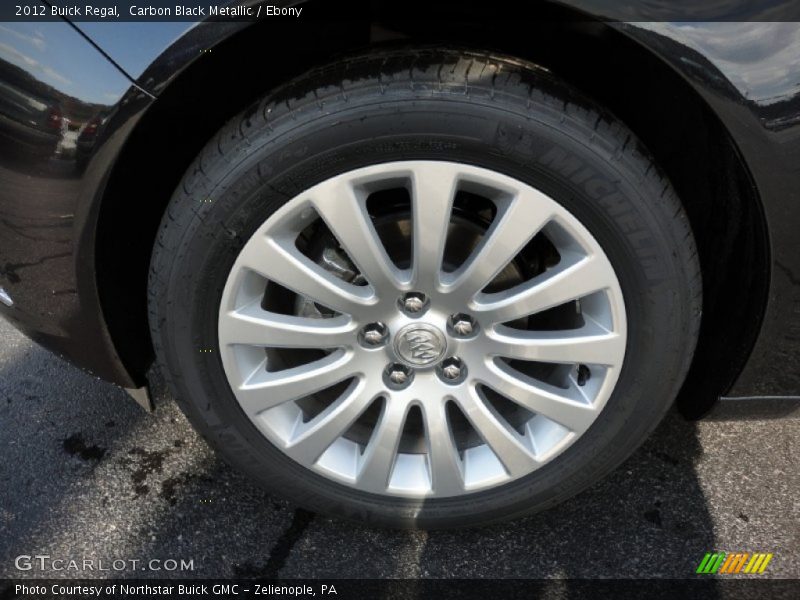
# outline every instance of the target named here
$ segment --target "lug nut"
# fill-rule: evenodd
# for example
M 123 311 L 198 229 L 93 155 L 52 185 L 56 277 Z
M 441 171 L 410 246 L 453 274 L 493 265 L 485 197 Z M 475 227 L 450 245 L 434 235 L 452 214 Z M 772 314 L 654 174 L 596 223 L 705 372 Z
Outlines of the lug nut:
M 421 314 L 427 307 L 429 303 L 427 296 L 423 293 L 419 292 L 408 292 L 400 300 L 400 306 L 403 311 L 409 315 L 414 316 Z
M 388 328 L 381 322 L 374 322 L 363 327 L 359 335 L 359 340 L 362 345 L 368 347 L 378 347 L 384 344 L 388 338 Z
M 384 383 L 391 389 L 398 390 L 407 387 L 413 379 L 413 371 L 407 366 L 397 363 L 389 364 L 384 372 Z
M 473 335 L 477 329 L 477 324 L 471 316 L 463 313 L 456 313 L 449 318 L 448 323 L 448 327 L 452 335 L 465 338 Z
M 443 374 L 445 378 L 451 380 L 455 380 L 459 378 L 461 374 L 461 367 L 456 364 L 451 364 L 443 367 Z
M 462 382 L 466 377 L 466 365 L 458 357 L 451 357 L 446 359 L 439 365 L 438 370 L 440 376 L 447 384 L 457 384 Z
M 393 369 L 389 375 L 390 380 L 394 383 L 398 385 L 402 385 L 406 383 L 408 379 L 408 375 L 405 371 L 398 369 Z

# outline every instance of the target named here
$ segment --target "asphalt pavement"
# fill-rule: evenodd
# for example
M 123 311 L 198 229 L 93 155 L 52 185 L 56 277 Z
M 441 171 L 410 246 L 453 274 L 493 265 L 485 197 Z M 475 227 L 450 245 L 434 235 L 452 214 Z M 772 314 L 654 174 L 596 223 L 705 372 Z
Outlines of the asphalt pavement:
M 127 561 L 124 569 L 111 575 L 131 577 L 395 577 L 691 578 L 704 554 L 715 550 L 774 553 L 764 577 L 800 578 L 800 472 L 800 419 L 688 422 L 671 413 L 648 442 L 609 478 L 553 510 L 519 521 L 483 529 L 433 532 L 380 530 L 309 513 L 259 488 L 222 462 L 192 429 L 156 375 L 154 388 L 156 411 L 148 415 L 122 391 L 80 371 L 29 341 L 0 319 L 0 577 L 109 577 L 109 571 L 71 571 L 69 560 Z M 35 561 L 17 557 L 48 555 L 44 571 Z M 190 563 L 191 568 L 166 571 L 176 565 L 169 561 Z

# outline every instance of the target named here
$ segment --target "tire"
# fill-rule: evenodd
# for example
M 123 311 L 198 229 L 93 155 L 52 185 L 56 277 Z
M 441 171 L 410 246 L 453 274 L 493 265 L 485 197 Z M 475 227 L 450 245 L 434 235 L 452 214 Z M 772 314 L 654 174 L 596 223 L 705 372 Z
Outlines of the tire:
M 691 227 L 672 186 L 634 135 L 614 117 L 559 80 L 520 59 L 454 49 L 402 49 L 349 58 L 315 70 L 274 91 L 227 124 L 199 155 L 169 202 L 153 253 L 148 290 L 151 331 L 159 366 L 184 412 L 199 432 L 229 463 L 269 490 L 311 510 L 392 527 L 444 528 L 481 525 L 529 514 L 560 503 L 609 473 L 635 450 L 659 422 L 675 398 L 691 361 L 700 322 L 701 278 Z M 624 303 L 626 329 L 622 367 L 598 371 L 606 378 L 612 371 L 617 380 L 592 424 L 550 461 L 515 479 L 448 497 L 371 493 L 303 466 L 278 447 L 247 414 L 230 384 L 220 335 L 221 303 L 240 252 L 270 217 L 304 191 L 337 176 L 399 161 L 446 161 L 519 182 L 546 195 L 584 227 L 612 265 Z

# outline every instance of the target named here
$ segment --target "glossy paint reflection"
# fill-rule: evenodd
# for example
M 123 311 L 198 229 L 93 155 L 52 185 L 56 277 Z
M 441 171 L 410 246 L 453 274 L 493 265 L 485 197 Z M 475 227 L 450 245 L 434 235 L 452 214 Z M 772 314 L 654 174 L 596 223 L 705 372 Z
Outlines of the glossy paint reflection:
M 94 192 L 97 178 L 102 175 L 90 166 L 113 129 L 130 119 L 131 107 L 141 95 L 135 88 L 130 94 L 131 82 L 67 23 L 44 23 L 0 24 L 0 258 L 0 284 L 14 301 L 14 309 L 3 308 L 4 314 L 36 340 L 69 357 L 81 354 L 81 363 L 98 374 L 125 379 L 124 372 L 113 363 L 113 348 L 104 346 L 105 328 L 94 290 L 93 259 L 78 244 L 84 231 L 92 227 L 93 216 L 83 195 Z M 99 162 L 110 160 L 109 151 Z
M 99 303 L 95 267 L 95 228 L 105 181 L 124 141 L 154 97 L 168 91 L 176 77 L 211 49 L 248 26 L 243 23 L 75 23 L 0 24 L 0 284 L 16 301 L 14 310 L 0 305 L 0 310 L 38 340 L 106 378 L 129 386 L 131 379 L 108 335 Z M 771 269 L 769 295 L 760 335 L 734 392 L 739 395 L 800 393 L 800 369 L 793 364 L 800 351 L 800 255 L 797 251 L 796 233 L 800 195 L 800 23 L 671 22 L 641 23 L 641 14 L 630 14 L 634 22 L 609 24 L 669 65 L 695 89 L 727 129 L 748 166 L 769 227 Z M 679 3 L 653 0 L 629 4 L 647 8 L 650 18 L 670 18 L 677 4 L 691 4 L 697 17 L 731 20 L 746 9 L 776 10 L 787 4 L 781 0 L 757 3 L 723 0 L 711 3 Z M 567 0 L 557 3 L 601 17 L 609 3 L 596 0 Z M 519 6 L 500 2 L 493 10 L 510 16 Z M 408 15 L 408 5 L 400 3 L 395 16 L 400 23 Z M 88 36 L 121 67 L 117 67 L 83 37 Z M 452 20 L 449 12 L 446 21 L 429 21 L 436 31 Z M 485 7 L 474 18 L 487 18 L 491 10 Z M 167 132 L 155 144 L 172 141 Z
M 96 140 L 98 127 L 106 120 L 112 107 L 126 92 L 130 84 L 114 67 L 99 59 L 99 53 L 81 38 L 73 28 L 64 23 L 0 24 L 0 134 L 4 141 L 2 145 L 3 162 L 24 162 L 29 174 L 62 176 L 86 164 Z
M 687 78 L 712 107 L 730 133 L 747 164 L 760 197 L 768 229 L 770 259 L 769 292 L 759 334 L 748 360 L 729 394 L 735 396 L 800 395 L 800 271 L 800 254 L 797 250 L 798 207 L 800 203 L 800 23 L 755 22 L 751 23 L 642 23 L 619 25 L 621 30 L 653 50 Z M 752 294 L 752 290 L 741 290 L 741 294 Z
M 725 82 L 735 89 L 740 99 L 749 104 L 767 129 L 774 130 L 784 129 L 796 123 L 800 117 L 800 39 L 800 23 L 749 22 L 748 23 L 637 23 L 635 27 L 647 29 L 684 46 L 706 59 L 724 78 Z M 690 61 L 687 54 L 681 60 Z

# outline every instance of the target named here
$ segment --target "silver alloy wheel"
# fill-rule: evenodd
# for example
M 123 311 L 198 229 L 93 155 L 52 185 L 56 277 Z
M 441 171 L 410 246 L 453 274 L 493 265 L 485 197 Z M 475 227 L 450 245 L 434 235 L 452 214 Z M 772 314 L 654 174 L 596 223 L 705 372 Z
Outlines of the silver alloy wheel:
M 220 306 L 218 336 L 224 371 L 240 406 L 268 440 L 301 465 L 338 482 L 366 492 L 400 497 L 448 497 L 496 487 L 530 473 L 561 454 L 594 423 L 613 391 L 624 360 L 627 336 L 624 301 L 617 277 L 604 251 L 585 227 L 561 205 L 525 183 L 487 169 L 445 161 L 406 161 L 380 164 L 340 174 L 296 196 L 268 218 L 243 247 L 227 279 Z M 370 194 L 393 187 L 406 189 L 410 198 L 411 263 L 402 269 L 390 258 L 366 207 Z M 477 246 L 460 266 L 448 272 L 442 264 L 457 192 L 476 193 L 492 202 L 496 213 Z M 320 217 L 360 273 L 362 284 L 342 278 L 301 252 L 295 241 L 308 225 Z M 558 251 L 558 261 L 527 280 L 497 292 L 485 291 L 489 283 L 539 234 Z M 270 281 L 329 310 L 327 315 L 286 314 L 265 309 L 264 297 Z M 574 306 L 580 323 L 558 328 L 522 330 L 511 323 L 564 305 Z M 268 350 L 323 349 L 325 355 L 307 363 L 276 370 Z M 418 407 L 424 424 L 421 445 L 400 444 L 411 407 Z M 366 440 L 347 433 L 377 401 L 381 407 Z M 337 396 L 316 414 L 308 414 L 300 401 L 331 388 Z M 454 428 L 453 409 L 461 412 L 479 442 L 464 444 Z M 496 400 L 498 396 L 524 410 L 525 420 L 512 422 Z M 550 378 L 519 368 L 519 364 L 546 365 Z M 404 297 L 425 298 L 408 303 L 412 311 L 404 309 Z

